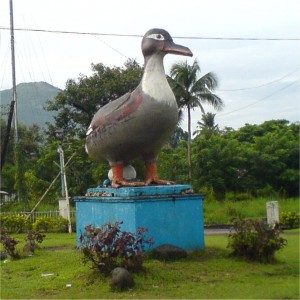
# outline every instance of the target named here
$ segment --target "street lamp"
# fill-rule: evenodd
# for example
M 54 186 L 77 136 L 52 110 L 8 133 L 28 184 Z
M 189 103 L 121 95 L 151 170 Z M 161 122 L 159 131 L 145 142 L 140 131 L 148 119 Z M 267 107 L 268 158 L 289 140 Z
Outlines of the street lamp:
M 62 189 L 61 192 L 62 198 L 66 199 L 67 216 L 68 222 L 68 232 L 71 233 L 72 231 L 71 223 L 70 208 L 69 198 L 67 184 L 65 168 L 64 157 L 64 152 L 62 146 L 64 134 L 63 129 L 57 129 L 55 132 L 56 138 L 61 141 L 60 142 L 57 152 L 58 152 L 60 156 L 61 184 Z

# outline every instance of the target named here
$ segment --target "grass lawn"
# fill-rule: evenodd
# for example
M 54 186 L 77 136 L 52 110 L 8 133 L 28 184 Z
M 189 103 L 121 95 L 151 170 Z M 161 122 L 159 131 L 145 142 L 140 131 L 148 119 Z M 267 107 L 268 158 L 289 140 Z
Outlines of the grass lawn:
M 166 298 L 229 299 L 268 299 L 299 298 L 299 229 L 286 232 L 283 236 L 288 239 L 288 246 L 276 254 L 277 262 L 269 265 L 241 261 L 228 257 L 227 236 L 206 236 L 206 250 L 191 252 L 188 258 L 172 262 L 164 262 L 152 259 L 145 261 L 146 272 L 134 275 L 136 285 L 132 290 L 121 292 L 112 292 L 109 286 L 109 278 L 105 278 L 95 272 L 87 265 L 83 265 L 81 261 L 81 254 L 75 248 L 75 234 L 48 234 L 39 251 L 33 256 L 14 261 L 1 262 L 1 299 L 23 299 L 36 298 L 69 299 L 122 298 L 126 299 L 149 298 Z M 25 235 L 17 235 L 17 240 L 23 240 Z
M 208 201 L 204 200 L 203 204 L 204 208 L 204 221 L 205 225 L 217 225 L 230 224 L 232 218 L 254 218 L 261 219 L 266 218 L 266 203 L 270 201 L 278 201 L 279 207 L 279 212 L 299 212 L 299 198 L 279 199 L 257 198 L 252 200 L 234 201 Z

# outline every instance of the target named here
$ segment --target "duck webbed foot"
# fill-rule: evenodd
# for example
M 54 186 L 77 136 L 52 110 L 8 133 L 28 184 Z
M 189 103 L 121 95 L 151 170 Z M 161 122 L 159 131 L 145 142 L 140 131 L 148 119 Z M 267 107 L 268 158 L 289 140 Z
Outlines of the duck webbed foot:
M 134 182 L 125 180 L 123 174 L 124 167 L 123 163 L 120 163 L 112 166 L 113 178 L 111 185 L 114 188 L 118 188 L 124 186 L 130 186 L 132 187 L 137 186 L 141 186 L 146 185 L 142 182 Z
M 149 185 L 152 183 L 154 183 L 160 185 L 170 185 L 175 183 L 172 181 L 159 179 L 157 172 L 157 162 L 156 160 L 152 161 L 154 160 L 150 161 L 146 161 L 146 174 L 145 185 Z

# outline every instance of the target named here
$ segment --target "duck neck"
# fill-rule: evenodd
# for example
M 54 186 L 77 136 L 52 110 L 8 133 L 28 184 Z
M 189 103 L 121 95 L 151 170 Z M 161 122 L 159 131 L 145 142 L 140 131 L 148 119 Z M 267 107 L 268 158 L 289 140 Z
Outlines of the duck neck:
M 145 58 L 145 63 L 144 72 L 141 83 L 142 85 L 142 89 L 144 93 L 149 95 L 155 100 L 161 102 L 166 102 L 170 104 L 176 102 L 175 97 L 170 87 L 166 78 L 164 67 L 163 63 L 164 53 L 157 53 Z
M 163 61 L 165 54 L 163 53 L 157 53 L 150 56 L 146 57 L 145 56 L 144 68 L 144 72 L 143 77 L 145 77 L 153 75 L 153 73 L 157 75 L 160 74 L 164 75 L 165 77 L 165 72 L 164 68 Z

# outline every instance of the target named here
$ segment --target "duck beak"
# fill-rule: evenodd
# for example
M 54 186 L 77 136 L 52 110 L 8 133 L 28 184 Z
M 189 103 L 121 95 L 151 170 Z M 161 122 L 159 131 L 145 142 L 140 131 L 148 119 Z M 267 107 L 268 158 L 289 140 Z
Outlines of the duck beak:
M 163 52 L 171 54 L 187 56 L 193 56 L 193 54 L 190 49 L 181 45 L 176 44 L 172 41 L 166 41 L 163 48 Z

